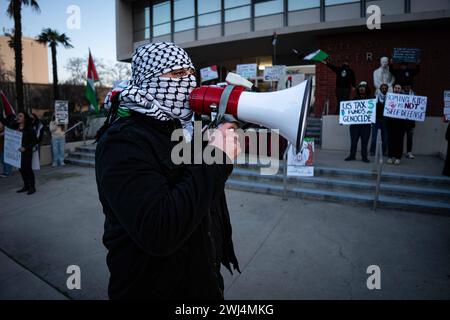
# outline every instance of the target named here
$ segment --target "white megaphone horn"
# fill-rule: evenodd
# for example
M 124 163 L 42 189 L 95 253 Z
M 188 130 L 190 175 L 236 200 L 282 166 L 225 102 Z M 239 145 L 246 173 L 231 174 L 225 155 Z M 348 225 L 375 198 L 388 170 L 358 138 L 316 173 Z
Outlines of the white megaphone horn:
M 242 122 L 257 124 L 270 129 L 278 129 L 281 135 L 294 145 L 298 151 L 301 149 L 305 135 L 308 110 L 310 105 L 312 92 L 312 78 L 310 77 L 297 86 L 281 91 L 266 93 L 262 93 L 246 92 L 244 87 L 236 86 L 228 86 L 224 88 L 209 86 L 204 86 L 197 88 L 191 93 L 189 102 L 192 110 L 198 114 L 205 115 L 211 115 L 212 112 L 222 112 L 233 117 Z

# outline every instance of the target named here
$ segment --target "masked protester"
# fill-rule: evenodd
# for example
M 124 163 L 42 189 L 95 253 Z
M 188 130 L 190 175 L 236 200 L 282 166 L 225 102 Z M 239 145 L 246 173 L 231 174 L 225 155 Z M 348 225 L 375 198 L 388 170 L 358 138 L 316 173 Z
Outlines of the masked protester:
M 108 250 L 107 263 L 110 271 L 109 292 L 110 299 L 208 299 L 223 300 L 223 279 L 220 273 L 221 264 L 231 272 L 231 265 L 239 271 L 232 240 L 232 230 L 224 190 L 225 183 L 232 169 L 232 165 L 222 164 L 174 165 L 170 155 L 176 142 L 171 141 L 171 136 L 175 129 L 184 129 L 185 141 L 189 141 L 192 135 L 191 112 L 188 103 L 189 94 L 196 86 L 193 63 L 185 51 L 172 43 L 153 43 L 138 48 L 132 59 L 132 79 L 110 94 L 105 105 L 112 110 L 106 127 L 100 132 L 96 155 L 96 174 L 99 196 L 106 217 L 103 242 Z M 239 154 L 240 148 L 230 124 L 224 124 L 213 136 L 209 143 L 215 152 L 233 159 Z
M 385 106 L 386 96 L 388 92 L 389 88 L 387 84 L 382 84 L 379 89 L 379 93 L 376 96 L 377 100 L 376 111 L 376 123 L 372 125 L 372 135 L 371 148 L 370 148 L 372 156 L 375 156 L 378 135 L 378 131 L 381 131 L 382 147 L 382 151 L 383 155 L 387 155 L 387 130 L 386 119 L 384 116 L 384 112 Z
M 388 140 L 388 158 L 387 163 L 390 164 L 400 165 L 402 157 L 404 142 L 405 129 L 407 121 L 402 119 L 391 118 L 387 118 Z M 394 86 L 393 92 L 396 94 L 402 94 L 402 86 L 397 83 Z

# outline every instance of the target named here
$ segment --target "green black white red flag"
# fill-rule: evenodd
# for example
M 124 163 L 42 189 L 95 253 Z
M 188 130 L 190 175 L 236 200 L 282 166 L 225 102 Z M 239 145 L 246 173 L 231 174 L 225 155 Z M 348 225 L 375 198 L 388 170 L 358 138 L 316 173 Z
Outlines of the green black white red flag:
M 93 109 L 97 113 L 99 112 L 99 108 L 97 96 L 96 94 L 95 83 L 99 81 L 99 78 L 90 50 L 89 51 L 88 71 L 87 78 L 86 97 L 87 99 L 90 103 L 90 108 Z

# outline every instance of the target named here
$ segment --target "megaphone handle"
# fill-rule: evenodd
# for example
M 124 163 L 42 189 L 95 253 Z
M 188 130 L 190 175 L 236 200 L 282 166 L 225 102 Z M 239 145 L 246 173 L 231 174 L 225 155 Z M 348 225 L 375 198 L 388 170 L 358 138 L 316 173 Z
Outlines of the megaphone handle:
M 224 118 L 227 108 L 228 102 L 230 98 L 232 92 L 235 87 L 234 85 L 228 85 L 224 90 L 221 96 L 216 118 L 215 119 L 212 123 L 212 126 L 217 127 L 221 123 Z

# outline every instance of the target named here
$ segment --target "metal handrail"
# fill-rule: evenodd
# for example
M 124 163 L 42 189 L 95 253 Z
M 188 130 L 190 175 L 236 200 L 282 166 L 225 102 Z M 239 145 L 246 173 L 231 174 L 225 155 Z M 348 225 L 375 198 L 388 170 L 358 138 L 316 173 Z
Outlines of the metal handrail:
M 381 186 L 381 180 L 384 162 L 383 157 L 382 140 L 380 130 L 378 130 L 377 139 L 375 161 L 375 168 L 377 175 L 374 200 L 373 206 L 373 210 L 376 211 L 378 205 Z
M 66 130 L 65 134 L 67 135 L 68 133 L 72 131 L 77 127 L 84 124 L 81 120 L 80 122 L 79 122 L 70 128 L 71 129 Z
M 86 145 L 87 135 L 87 129 L 89 126 L 90 125 L 85 125 L 83 121 L 81 121 L 79 122 L 65 132 L 65 135 L 72 131 L 76 128 L 80 126 L 82 126 L 83 135 L 83 139 L 84 145 Z

